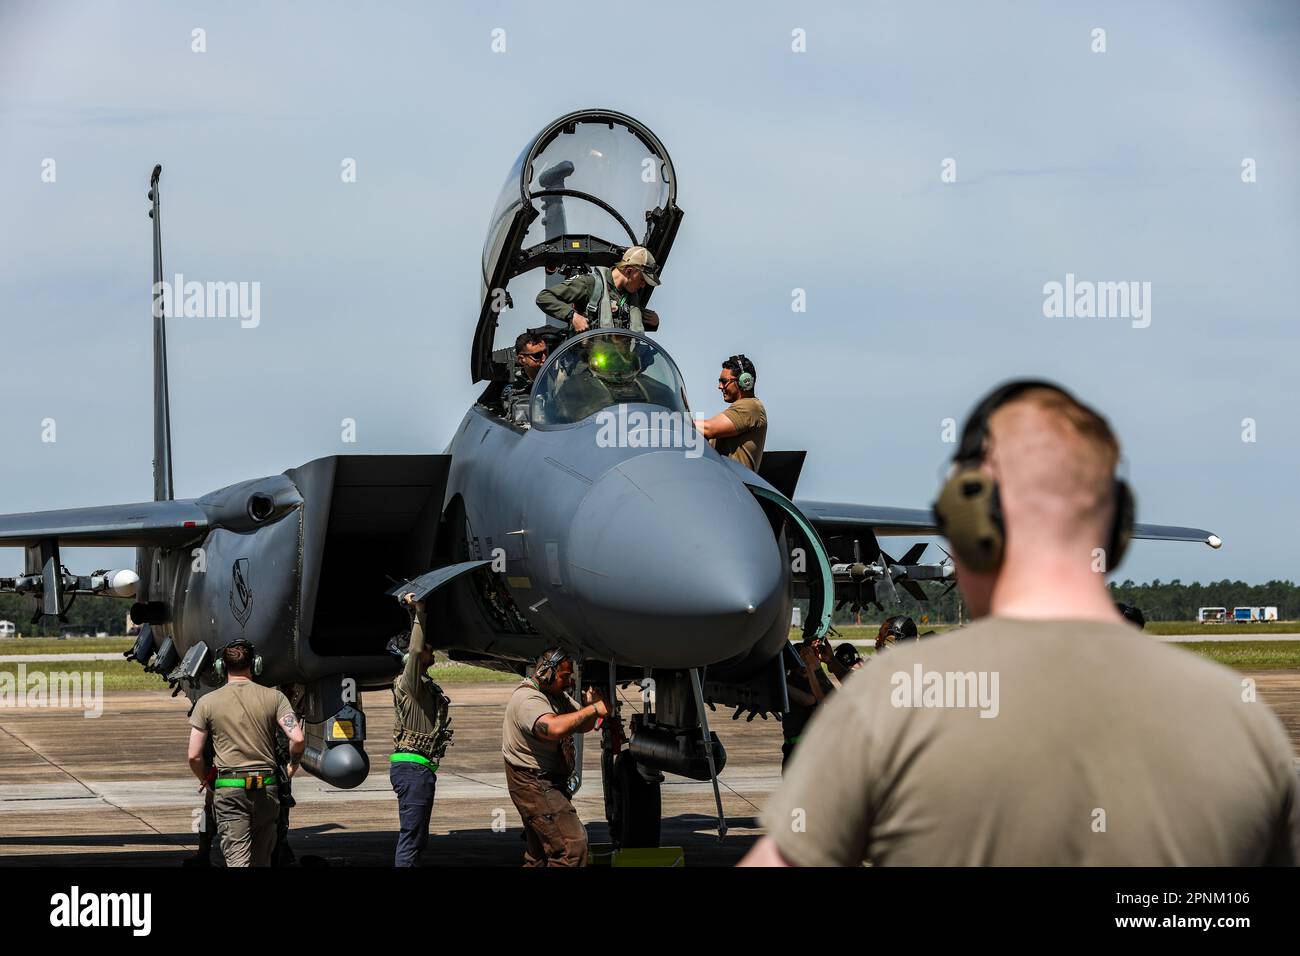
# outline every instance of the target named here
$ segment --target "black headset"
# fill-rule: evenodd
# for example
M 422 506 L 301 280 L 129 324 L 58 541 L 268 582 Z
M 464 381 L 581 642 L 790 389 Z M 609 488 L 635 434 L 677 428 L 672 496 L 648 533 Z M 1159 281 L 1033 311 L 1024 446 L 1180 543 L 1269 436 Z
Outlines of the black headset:
M 534 671 L 534 676 L 538 683 L 551 683 L 561 663 L 568 658 L 568 654 L 561 648 L 557 647 L 546 654 L 536 667 Z
M 410 636 L 409 632 L 403 632 L 393 636 L 388 642 L 386 646 L 387 653 L 394 657 L 399 659 L 403 668 L 407 663 L 410 655 L 409 648 Z
M 1005 548 L 1005 531 L 998 486 L 992 477 L 979 470 L 984 458 L 990 418 L 994 411 L 1017 396 L 1031 389 L 1047 389 L 1062 395 L 1076 405 L 1081 404 L 1063 388 L 1047 381 L 1026 379 L 1008 382 L 991 391 L 973 410 L 964 427 L 959 445 L 953 457 L 953 467 L 932 507 L 938 531 L 947 537 L 955 552 L 970 569 L 977 572 L 991 572 L 1001 564 Z M 1127 483 L 1115 475 L 1114 480 L 1115 511 L 1106 546 L 1107 571 L 1119 566 L 1131 539 L 1135 512 L 1135 499 Z
M 751 360 L 741 353 L 730 357 L 723 363 L 723 367 L 728 368 L 737 374 L 736 381 L 742 392 L 752 391 L 755 380 L 755 368 Z
M 885 633 L 895 641 L 917 639 L 918 633 L 915 621 L 909 616 L 894 616 L 887 619 Z
M 219 681 L 226 679 L 228 667 L 226 660 L 226 654 L 232 647 L 246 647 L 251 654 L 251 671 L 254 676 L 260 676 L 263 669 L 263 659 L 256 651 L 255 646 L 245 638 L 237 638 L 227 643 L 221 650 L 213 663 L 214 670 Z

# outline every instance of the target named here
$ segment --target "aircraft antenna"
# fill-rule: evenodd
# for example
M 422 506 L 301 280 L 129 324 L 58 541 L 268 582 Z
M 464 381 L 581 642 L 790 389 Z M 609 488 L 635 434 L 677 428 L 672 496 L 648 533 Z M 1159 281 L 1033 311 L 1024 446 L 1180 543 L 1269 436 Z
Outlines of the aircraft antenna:
M 169 396 L 165 326 L 160 216 L 159 184 L 161 164 L 154 167 L 151 177 L 148 197 L 152 203 L 149 214 L 153 224 L 153 383 L 154 387 L 153 404 L 154 448 L 153 471 L 155 501 L 165 501 L 174 499 L 173 485 Z M 173 297 L 177 296 L 181 290 L 173 290 Z

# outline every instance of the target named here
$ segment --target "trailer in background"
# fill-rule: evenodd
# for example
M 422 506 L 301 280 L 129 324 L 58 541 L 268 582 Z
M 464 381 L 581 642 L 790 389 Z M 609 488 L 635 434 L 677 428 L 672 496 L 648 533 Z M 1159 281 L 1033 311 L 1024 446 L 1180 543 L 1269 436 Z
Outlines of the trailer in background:
M 1252 623 L 1278 620 L 1278 610 L 1276 606 L 1253 606 L 1251 607 L 1236 607 L 1233 611 L 1233 620 L 1237 623 Z
M 1211 623 L 1224 624 L 1227 618 L 1227 609 L 1224 607 L 1203 607 L 1199 609 L 1197 619 L 1201 623 Z

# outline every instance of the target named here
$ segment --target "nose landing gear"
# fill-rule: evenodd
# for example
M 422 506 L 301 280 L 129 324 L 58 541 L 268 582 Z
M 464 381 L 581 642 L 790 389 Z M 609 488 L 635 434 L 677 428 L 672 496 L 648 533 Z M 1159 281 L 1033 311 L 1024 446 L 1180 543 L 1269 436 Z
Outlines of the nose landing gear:
M 611 712 L 601 727 L 601 766 L 606 818 L 608 823 L 611 843 L 617 848 L 656 848 L 660 846 L 662 805 L 660 788 L 664 777 L 659 771 L 641 765 L 630 751 L 620 714 L 621 706 L 617 693 L 614 666 L 611 662 L 608 696 Z M 645 712 L 649 714 L 649 694 L 647 689 L 643 694 Z

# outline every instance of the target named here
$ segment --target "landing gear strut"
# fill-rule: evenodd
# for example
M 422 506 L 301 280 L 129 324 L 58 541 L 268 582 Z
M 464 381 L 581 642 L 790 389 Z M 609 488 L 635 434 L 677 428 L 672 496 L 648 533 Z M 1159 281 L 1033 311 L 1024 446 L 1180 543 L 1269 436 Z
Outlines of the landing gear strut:
M 617 847 L 653 848 L 660 846 L 661 800 L 660 785 L 663 779 L 662 773 L 639 766 L 628 748 L 621 721 L 614 666 L 611 661 L 608 696 L 611 712 L 601 727 L 601 767 L 606 816 L 608 822 L 611 842 Z

